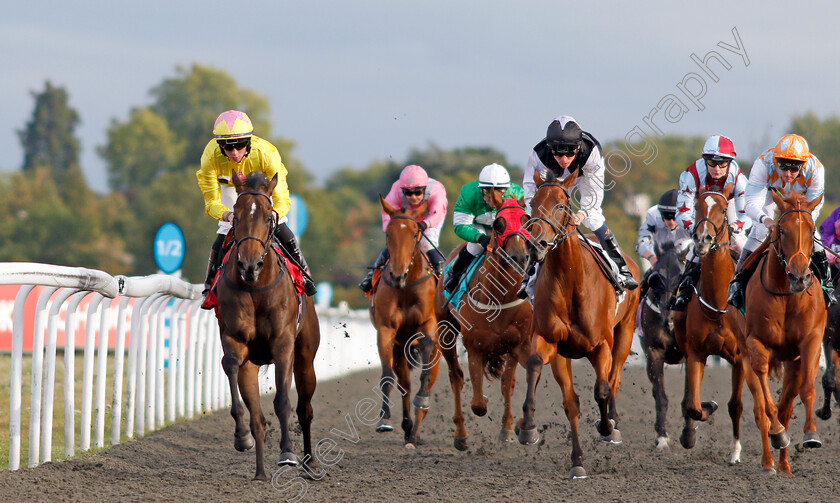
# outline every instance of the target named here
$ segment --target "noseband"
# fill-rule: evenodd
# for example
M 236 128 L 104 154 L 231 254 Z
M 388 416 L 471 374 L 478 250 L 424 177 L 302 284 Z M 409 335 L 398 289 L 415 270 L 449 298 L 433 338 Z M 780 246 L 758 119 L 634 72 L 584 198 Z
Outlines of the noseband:
M 720 226 L 716 225 L 710 218 L 705 217 L 697 221 L 692 232 L 692 240 L 697 242 L 697 229 L 701 223 L 708 222 L 715 230 L 715 237 L 712 246 L 710 247 L 710 251 L 715 251 L 730 244 L 729 239 L 725 242 L 721 243 L 720 240 L 724 230 L 728 228 L 728 218 L 726 215 L 726 208 L 728 204 L 726 197 L 722 193 L 710 191 L 707 191 L 696 197 L 698 199 L 703 196 L 710 195 L 714 195 L 723 198 L 724 202 L 724 219 Z
M 271 243 L 277 223 L 274 219 L 271 219 L 267 238 L 264 240 L 256 236 L 249 235 L 235 241 L 235 245 L 237 248 L 237 255 L 238 251 L 239 245 L 248 240 L 255 240 L 262 244 L 264 249 L 260 257 L 261 262 L 264 259 L 270 248 Z M 238 197 L 246 194 L 262 196 L 266 198 L 271 206 L 272 200 L 270 196 L 262 192 L 256 191 L 244 191 L 239 193 Z M 234 235 L 234 239 L 236 236 L 236 225 L 238 218 L 234 217 L 233 223 Z
M 806 256 L 802 248 L 805 240 L 803 240 L 802 223 L 801 219 L 797 227 L 798 233 L 798 237 L 797 251 L 790 257 L 786 259 L 780 242 L 781 238 L 781 222 L 784 217 L 792 213 L 802 213 L 811 214 L 806 210 L 799 208 L 799 203 L 797 203 L 797 208 L 788 210 L 782 213 L 777 220 L 776 239 L 771 240 L 771 244 L 779 262 L 784 268 L 786 273 L 790 274 L 790 261 L 799 254 L 805 256 L 806 260 L 810 261 L 810 257 Z M 808 241 L 813 241 L 813 231 L 812 236 Z

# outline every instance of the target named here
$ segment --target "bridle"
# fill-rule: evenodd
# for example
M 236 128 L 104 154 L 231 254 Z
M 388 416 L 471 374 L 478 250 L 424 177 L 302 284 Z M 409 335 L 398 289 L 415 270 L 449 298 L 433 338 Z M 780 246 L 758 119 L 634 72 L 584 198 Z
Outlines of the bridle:
M 528 243 L 531 234 L 525 229 L 525 225 L 520 225 L 520 229 L 506 234 L 502 232 L 503 238 L 499 241 L 499 234 L 494 231 L 494 235 L 496 242 L 496 250 L 504 247 L 508 239 L 514 236 L 519 236 Z M 517 205 L 506 205 L 508 206 L 503 206 L 496 211 L 497 219 L 501 213 L 506 210 L 522 210 L 524 215 L 524 209 Z
M 419 223 L 415 218 L 404 215 L 393 215 L 390 220 L 400 219 L 404 219 L 412 221 L 418 226 L 414 236 L 414 247 L 412 252 L 411 259 L 405 271 L 406 276 L 411 271 L 414 262 L 417 256 L 417 252 L 422 236 L 422 231 L 420 230 Z M 424 282 L 434 275 L 430 272 L 428 275 L 416 281 L 407 284 L 401 288 L 408 288 Z M 387 276 L 383 274 L 382 279 L 390 286 L 396 289 L 400 289 L 400 287 L 392 284 L 388 281 Z M 389 262 L 389 267 L 393 267 L 392 266 Z
M 569 204 L 570 196 L 566 187 L 560 184 L 550 182 L 541 184 L 537 189 L 537 193 L 545 187 L 557 187 L 563 190 L 567 202 L 555 204 L 554 209 L 561 209 L 563 212 L 563 220 L 559 225 L 554 223 L 550 218 L 541 217 L 532 215 L 527 225 L 529 229 L 537 222 L 543 222 L 549 226 L 554 233 L 554 237 L 547 245 L 549 249 L 554 249 L 565 241 L 571 233 L 568 229 L 573 213 Z M 533 236 L 533 231 L 529 231 Z
M 263 251 L 260 257 L 261 262 L 265 258 L 270 248 L 271 242 L 274 235 L 274 231 L 277 225 L 276 220 L 272 218 L 269 225 L 268 235 L 266 239 L 264 240 L 256 236 L 250 235 L 244 237 L 240 239 L 236 240 L 236 224 L 239 220 L 235 215 L 232 224 L 234 232 L 235 245 L 237 248 L 237 256 L 239 251 L 239 245 L 248 240 L 255 240 L 259 242 L 263 245 Z M 270 196 L 262 192 L 256 191 L 243 191 L 239 193 L 238 197 L 248 194 L 249 195 L 257 195 L 265 197 L 271 206 L 272 200 Z
M 770 243 L 775 253 L 780 264 L 785 268 L 785 272 L 790 274 L 790 261 L 795 257 L 800 254 L 804 256 L 810 262 L 810 257 L 804 253 L 802 248 L 805 241 L 813 241 L 813 230 L 811 238 L 807 240 L 803 240 L 802 224 L 804 220 L 800 220 L 797 230 L 797 251 L 791 257 L 785 258 L 784 251 L 781 246 L 780 242 L 781 238 L 781 229 L 780 225 L 783 218 L 792 213 L 804 213 L 809 214 L 811 213 L 799 207 L 800 203 L 797 201 L 797 208 L 788 210 L 782 213 L 777 220 L 776 239 L 771 239 Z
M 697 200 L 706 195 L 714 195 L 723 198 L 724 202 L 724 219 L 720 226 L 716 225 L 710 218 L 705 217 L 697 221 L 692 232 L 692 239 L 696 244 L 697 240 L 697 230 L 700 224 L 707 221 L 715 229 L 715 237 L 712 245 L 709 251 L 715 251 L 724 246 L 728 246 L 731 242 L 728 238 L 726 242 L 720 242 L 720 240 L 724 230 L 728 230 L 728 219 L 725 208 L 727 207 L 728 201 L 725 195 L 719 192 L 707 191 L 697 196 Z

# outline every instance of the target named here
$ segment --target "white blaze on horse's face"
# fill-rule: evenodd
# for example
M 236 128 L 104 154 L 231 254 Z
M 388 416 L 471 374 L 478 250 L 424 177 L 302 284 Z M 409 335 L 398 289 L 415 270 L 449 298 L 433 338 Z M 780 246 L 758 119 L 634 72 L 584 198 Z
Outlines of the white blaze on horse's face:
M 713 196 L 709 195 L 704 200 L 706 204 L 707 208 L 707 213 L 706 218 L 710 218 L 711 214 L 711 212 L 716 203 L 716 199 Z
M 251 218 L 252 217 L 255 215 L 257 208 L 256 202 L 252 202 L 250 214 Z

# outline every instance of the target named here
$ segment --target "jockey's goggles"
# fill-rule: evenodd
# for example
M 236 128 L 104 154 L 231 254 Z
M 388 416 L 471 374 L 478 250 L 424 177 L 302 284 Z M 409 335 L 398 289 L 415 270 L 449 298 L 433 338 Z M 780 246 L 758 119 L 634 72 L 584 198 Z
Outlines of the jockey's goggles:
M 561 145 L 557 146 L 551 146 L 549 147 L 551 151 L 552 155 L 559 157 L 572 157 L 576 156 L 578 151 L 578 147 L 574 146 L 566 145 Z
M 487 194 L 494 190 L 499 191 L 504 191 L 508 188 L 504 187 L 481 187 L 480 190 L 482 194 Z
M 220 147 L 226 151 L 239 150 L 245 148 L 250 144 L 250 140 L 246 139 L 244 140 L 226 140 L 228 141 L 220 140 L 219 143 Z
M 406 196 L 419 196 L 425 194 L 425 187 L 408 187 L 406 188 L 402 188 L 402 193 Z
M 674 220 L 675 218 L 676 212 L 672 211 L 662 211 L 660 213 L 664 221 L 665 220 Z
M 794 172 L 798 172 L 805 165 L 804 161 L 799 161 L 787 159 L 780 158 L 777 159 L 780 170 L 785 171 Z
M 723 168 L 728 167 L 731 161 L 729 159 L 717 160 L 708 159 L 704 162 L 706 162 L 707 167 L 714 168 Z

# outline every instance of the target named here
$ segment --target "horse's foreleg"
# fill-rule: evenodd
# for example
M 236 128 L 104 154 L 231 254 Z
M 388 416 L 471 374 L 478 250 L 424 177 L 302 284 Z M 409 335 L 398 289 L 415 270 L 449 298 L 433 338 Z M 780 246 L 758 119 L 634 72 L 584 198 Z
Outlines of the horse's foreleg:
M 802 374 L 803 358 L 797 360 L 785 362 L 784 367 L 784 374 L 781 393 L 778 404 L 778 418 L 786 432 L 788 427 L 793 410 L 794 401 L 803 383 Z M 780 472 L 791 475 L 791 470 L 787 454 L 787 449 L 785 445 L 779 451 L 779 459 L 777 467 Z
M 457 357 L 457 348 L 455 344 L 451 344 L 442 348 L 443 355 L 446 360 L 449 371 L 449 379 L 453 393 L 454 403 L 454 410 L 453 421 L 455 425 L 454 442 L 456 448 L 463 451 L 467 449 L 467 440 L 468 434 L 465 425 L 465 419 L 462 408 L 461 394 L 464 381 L 464 374 Z
M 705 356 L 702 358 L 696 355 L 687 355 L 686 362 L 687 397 L 686 402 L 685 414 L 692 419 L 696 421 L 706 421 L 711 414 L 717 409 L 717 405 L 714 401 L 700 403 L 700 393 L 705 367 Z
M 438 370 L 438 365 L 441 355 L 437 349 L 437 345 L 433 335 L 434 326 L 430 323 L 426 323 L 421 331 L 424 335 L 418 341 L 418 347 L 421 358 L 421 370 L 419 387 L 414 399 L 413 403 L 416 409 L 428 410 L 430 403 L 430 391 L 436 379 Z
M 740 441 L 740 422 L 743 411 L 743 405 L 741 396 L 743 385 L 745 379 L 744 372 L 744 368 L 740 359 L 735 359 L 731 362 L 732 366 L 732 375 L 731 379 L 732 393 L 728 405 L 728 410 L 732 423 L 732 441 L 730 447 L 730 464 L 740 463 L 741 444 Z
M 515 385 L 515 375 L 517 367 L 517 361 L 511 354 L 505 357 L 504 369 L 501 380 L 501 388 L 504 404 L 504 410 L 502 420 L 502 425 L 499 439 L 501 443 L 513 442 L 515 438 L 513 427 L 513 418 L 511 401 Z
M 822 383 L 824 394 L 823 406 L 815 411 L 816 416 L 824 420 L 828 420 L 831 416 L 831 403 L 832 395 L 839 392 L 836 388 L 838 367 L 837 362 L 838 355 L 832 347 L 830 338 L 826 336 L 823 344 L 826 364 L 826 368 L 822 378 Z M 840 401 L 840 397 L 836 400 Z
M 294 371 L 295 382 L 298 399 L 296 411 L 301 428 L 304 446 L 304 463 L 308 473 L 312 474 L 316 468 L 314 459 L 312 455 L 311 434 L 311 425 L 313 418 L 313 410 L 311 402 L 317 383 L 314 368 L 314 359 L 318 346 L 320 335 L 311 333 L 306 328 L 303 333 L 299 334 L 295 344 Z M 315 329 L 309 328 L 309 330 L 317 330 L 317 319 L 314 323 Z
M 757 377 L 761 387 L 765 409 L 765 414 L 770 422 L 769 433 L 774 448 L 780 448 L 786 446 L 789 441 L 789 437 L 784 426 L 779 420 L 777 407 L 770 389 L 768 377 L 770 367 L 769 356 L 769 352 L 762 343 L 754 338 L 748 336 L 746 341 L 747 349 L 751 366 Z
M 378 327 L 378 338 L 377 342 L 382 371 L 379 383 L 382 397 L 382 404 L 379 423 L 377 425 L 376 431 L 381 432 L 388 432 L 394 430 L 387 420 L 391 418 L 391 406 L 390 393 L 394 383 L 396 382 L 396 376 L 393 369 L 394 359 L 395 330 L 383 327 Z
M 543 337 L 534 333 L 532 342 L 534 350 L 526 361 L 526 397 L 522 407 L 524 415 L 519 424 L 518 441 L 524 445 L 534 445 L 540 440 L 535 423 L 535 400 L 536 388 L 538 384 L 544 363 L 555 357 L 556 353 L 556 346 L 547 343 Z
M 817 434 L 817 427 L 814 418 L 814 404 L 816 400 L 816 393 L 814 384 L 819 367 L 820 346 L 819 338 L 813 337 L 810 342 L 805 344 L 801 349 L 800 368 L 801 381 L 799 389 L 799 396 L 805 406 L 804 440 L 803 445 L 810 448 L 821 447 L 822 444 Z
M 235 422 L 235 450 L 242 452 L 251 449 L 254 445 L 254 439 L 244 421 L 244 408 L 239 396 L 239 372 L 247 354 L 247 347 L 227 336 L 222 336 L 222 343 L 224 354 L 221 364 L 229 382 L 229 388 L 231 396 L 231 408 L 230 412 Z
M 598 406 L 600 415 L 600 420 L 596 423 L 596 427 L 603 440 L 613 443 L 619 443 L 620 439 L 614 439 L 613 435 L 614 423 L 609 420 L 608 409 L 608 405 L 612 395 L 609 379 L 609 374 L 612 362 L 610 350 L 606 342 L 601 342 L 588 357 L 589 360 L 595 371 L 595 375 L 594 398 Z M 569 371 L 569 379 L 571 379 L 571 374 Z
M 275 372 L 276 394 L 273 402 L 275 413 L 278 419 L 281 435 L 280 443 L 281 451 L 281 456 L 278 464 L 296 466 L 299 462 L 292 449 L 292 443 L 289 432 L 289 424 L 291 413 L 290 391 L 293 369 L 294 350 L 292 336 L 286 337 L 278 335 L 278 339 L 282 339 L 275 343 L 272 353 L 275 366 Z
M 776 474 L 775 463 L 771 450 L 769 440 L 769 420 L 766 416 L 766 409 L 760 381 L 753 368 L 748 353 L 743 346 L 741 349 L 741 363 L 747 385 L 753 398 L 753 406 L 754 420 L 760 432 L 762 447 L 761 465 L 765 474 Z
M 484 366 L 483 355 L 477 354 L 476 349 L 468 353 L 468 366 L 471 379 L 471 384 L 473 392 L 473 397 L 471 403 L 471 408 L 474 414 L 478 416 L 484 416 L 487 412 L 487 401 L 483 394 L 483 368 Z
M 586 477 L 586 472 L 582 465 L 583 457 L 583 452 L 580 443 L 580 431 L 579 427 L 580 409 L 579 397 L 574 390 L 571 369 L 571 360 L 565 357 L 557 356 L 551 363 L 552 372 L 561 389 L 565 413 L 570 426 L 570 436 L 572 440 L 572 451 L 571 458 L 572 466 L 569 477 L 573 479 Z
M 621 385 L 621 376 L 624 364 L 631 351 L 634 334 L 635 313 L 636 309 L 629 311 L 625 318 L 618 323 L 614 330 L 614 343 L 611 351 L 612 355 L 612 364 L 609 378 L 611 390 L 611 396 L 609 404 L 609 416 L 617 426 L 621 420 L 617 411 L 616 401 Z
M 250 414 L 250 431 L 256 444 L 256 467 L 255 480 L 267 480 L 264 464 L 264 457 L 266 433 L 266 420 L 261 408 L 258 380 L 259 367 L 249 361 L 243 364 L 239 369 L 238 374 L 238 382 L 239 390 Z
M 656 413 L 655 430 L 657 435 L 656 442 L 656 450 L 662 450 L 668 448 L 669 438 L 667 431 L 667 420 L 668 398 L 665 390 L 664 375 L 664 358 L 663 351 L 655 351 L 645 346 L 646 358 L 647 375 L 652 385 L 652 392 L 655 402 Z
M 398 383 L 404 392 L 402 395 L 403 417 L 401 425 L 404 432 L 404 438 L 407 448 L 409 444 L 416 444 L 417 439 L 412 439 L 411 436 L 413 429 L 413 423 L 410 413 L 410 393 L 411 389 L 410 372 L 407 359 L 399 346 L 395 346 L 394 351 L 394 369 L 396 373 Z

